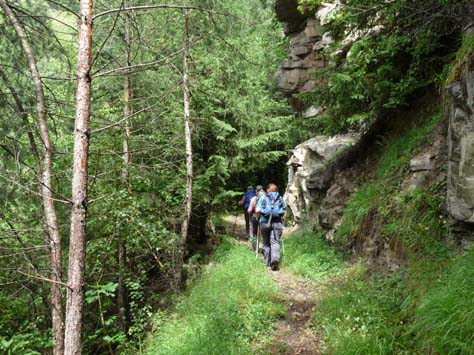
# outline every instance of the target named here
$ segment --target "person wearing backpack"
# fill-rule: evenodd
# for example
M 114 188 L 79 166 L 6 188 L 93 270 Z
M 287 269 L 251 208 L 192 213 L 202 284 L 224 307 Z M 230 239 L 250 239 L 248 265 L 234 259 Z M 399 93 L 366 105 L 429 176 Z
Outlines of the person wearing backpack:
M 248 186 L 247 189 L 246 193 L 244 195 L 240 201 L 239 199 L 238 205 L 243 207 L 244 211 L 245 223 L 245 227 L 247 239 L 249 240 L 251 239 L 250 228 L 250 216 L 247 211 L 250 204 L 251 199 L 255 196 L 256 196 L 256 192 L 254 191 L 252 186 Z
M 257 215 L 261 215 L 259 220 L 263 242 L 264 263 L 274 271 L 278 270 L 280 261 L 280 243 L 283 227 L 283 217 L 286 208 L 286 204 L 282 197 L 279 195 L 277 185 L 273 184 L 269 184 L 267 188 L 266 194 L 261 196 L 258 201 L 256 209 Z
M 262 195 L 265 195 L 265 191 L 263 191 L 263 189 L 262 185 L 257 185 L 255 190 L 257 195 L 253 197 L 250 202 L 247 212 L 250 217 L 250 219 L 252 227 L 252 235 L 251 240 L 252 244 L 252 248 L 255 252 L 256 248 L 256 240 L 258 236 L 259 222 L 256 212 L 256 208 L 258 200 Z

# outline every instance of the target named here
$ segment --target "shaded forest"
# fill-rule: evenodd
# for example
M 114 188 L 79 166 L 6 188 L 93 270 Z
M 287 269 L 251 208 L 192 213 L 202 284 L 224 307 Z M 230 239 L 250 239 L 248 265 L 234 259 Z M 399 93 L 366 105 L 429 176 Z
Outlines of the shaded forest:
M 244 0 L 182 0 L 177 2 L 130 0 L 0 0 L 0 298 L 0 354 L 223 354 L 291 354 L 308 349 L 308 354 L 473 354 L 472 308 L 468 303 L 464 317 L 460 308 L 474 293 L 469 285 L 473 213 L 471 174 L 472 73 L 474 53 L 472 3 L 467 0 L 392 1 Z M 281 277 L 268 273 L 249 251 L 235 227 L 243 213 L 236 205 L 248 185 L 276 183 L 289 206 L 286 215 L 287 252 L 283 254 Z M 286 314 L 304 316 L 298 327 L 307 326 L 307 344 L 299 344 L 277 324 Z M 281 292 L 306 297 L 300 308 L 293 309 L 294 299 L 281 296 Z M 215 334 L 221 343 L 206 340 L 209 333 Z

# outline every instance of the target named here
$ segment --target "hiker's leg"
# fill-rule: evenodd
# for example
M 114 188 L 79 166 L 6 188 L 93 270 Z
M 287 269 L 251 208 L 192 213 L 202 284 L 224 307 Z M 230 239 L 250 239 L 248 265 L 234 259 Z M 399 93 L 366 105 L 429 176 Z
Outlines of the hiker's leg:
M 271 253 L 271 258 L 270 262 L 280 262 L 280 241 L 282 233 L 283 225 L 281 222 L 276 222 L 272 224 L 272 226 L 270 235 Z
M 271 251 L 270 244 L 270 234 L 271 230 L 270 226 L 266 225 L 265 223 L 261 223 L 260 225 L 262 238 L 263 240 L 263 247 L 264 263 L 268 266 L 270 266 Z
M 252 215 L 251 217 L 252 229 L 252 234 L 255 238 L 256 237 L 258 233 L 259 223 L 258 218 Z
M 251 217 L 252 229 L 252 250 L 254 250 L 255 252 L 256 246 L 256 239 L 258 235 L 258 227 L 259 223 L 258 218 L 252 215 Z
M 250 234 L 250 217 L 246 210 L 245 212 L 244 210 L 245 221 L 245 225 L 246 237 L 249 238 Z

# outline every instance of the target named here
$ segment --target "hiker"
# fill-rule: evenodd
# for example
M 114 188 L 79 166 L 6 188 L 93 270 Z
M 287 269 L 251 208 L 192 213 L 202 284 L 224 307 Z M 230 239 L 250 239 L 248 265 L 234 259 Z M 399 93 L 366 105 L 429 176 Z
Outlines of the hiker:
M 243 206 L 244 211 L 245 223 L 245 227 L 247 239 L 249 240 L 251 239 L 250 230 L 250 216 L 247 211 L 248 208 L 251 200 L 256 194 L 252 186 L 248 186 L 246 192 L 242 198 L 238 203 L 239 206 Z
M 278 270 L 280 259 L 280 243 L 283 227 L 283 217 L 286 208 L 286 204 L 283 199 L 279 194 L 277 185 L 270 183 L 267 188 L 266 193 L 259 198 L 256 209 L 257 215 L 260 215 L 260 228 L 263 239 L 263 245 L 264 263 L 274 271 Z
M 250 217 L 250 219 L 252 227 L 252 237 L 251 235 L 252 248 L 255 252 L 256 246 L 256 241 L 258 237 L 259 222 L 256 211 L 256 208 L 258 200 L 262 195 L 265 195 L 265 191 L 263 189 L 262 185 L 257 185 L 255 190 L 257 195 L 253 197 L 250 202 L 247 212 Z

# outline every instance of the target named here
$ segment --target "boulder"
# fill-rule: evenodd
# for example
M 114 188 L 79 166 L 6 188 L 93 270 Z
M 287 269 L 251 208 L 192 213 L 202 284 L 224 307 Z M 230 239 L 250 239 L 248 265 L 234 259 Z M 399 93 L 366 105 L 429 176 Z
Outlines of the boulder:
M 285 194 L 285 198 L 294 221 L 297 225 L 306 219 L 317 220 L 319 209 L 321 202 L 325 197 L 329 188 L 337 166 L 345 156 L 344 152 L 357 143 L 360 138 L 360 134 L 352 133 L 333 136 L 318 136 L 310 139 L 294 148 L 292 155 L 287 163 L 289 171 L 288 182 L 288 186 Z M 339 191 L 335 188 L 330 195 L 338 196 Z

